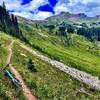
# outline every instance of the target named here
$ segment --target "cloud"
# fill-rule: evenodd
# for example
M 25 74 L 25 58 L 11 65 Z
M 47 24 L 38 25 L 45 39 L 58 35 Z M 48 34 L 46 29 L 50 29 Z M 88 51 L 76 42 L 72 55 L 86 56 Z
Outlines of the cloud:
M 80 3 L 85 5 L 92 2 L 95 3 L 100 3 L 99 0 L 69 0 L 69 5 L 72 6 L 77 4 Z
M 94 16 L 100 14 L 100 1 L 98 0 L 28 0 L 28 2 L 25 2 L 25 0 L 0 0 L 0 6 L 3 2 L 3 1 L 5 2 L 8 10 L 16 15 L 17 15 L 31 19 L 38 19 L 36 20 L 44 19 L 48 17 L 53 15 L 54 12 L 56 16 L 57 13 L 58 14 L 63 11 L 65 12 L 69 12 L 67 11 L 74 13 L 85 13 L 90 16 Z M 47 8 L 49 9 L 45 8 L 48 6 L 45 7 L 45 5 L 48 5 L 50 8 L 51 9 Z M 41 9 L 37 9 L 39 8 L 41 8 L 39 7 L 43 7 L 42 11 Z
M 53 15 L 52 14 L 51 12 L 47 12 L 39 11 L 38 13 L 34 15 L 33 19 L 38 20 L 42 20 Z
M 66 12 L 69 11 L 65 4 L 58 4 L 54 9 L 55 13 L 58 14 L 62 12 Z
M 24 5 L 22 4 L 23 3 L 23 0 L 0 0 L 0 6 L 4 1 L 8 10 L 11 11 L 14 14 L 19 16 L 25 17 L 25 18 L 32 19 L 34 18 L 34 19 L 38 19 L 39 18 L 38 15 L 41 15 L 42 19 L 44 19 L 46 15 L 48 17 L 49 16 L 48 13 L 46 13 L 47 15 L 44 14 L 44 11 L 42 15 L 41 12 L 38 11 L 38 7 L 42 6 L 42 5 L 44 5 L 48 3 L 48 0 L 33 0 L 28 3 Z M 35 18 L 34 16 L 38 17 L 38 18 Z M 35 15 L 38 14 L 37 16 Z M 34 12 L 34 13 L 31 12 Z M 36 13 L 34 14 L 34 13 Z M 37 13 L 38 12 L 38 13 Z M 43 16 L 44 15 L 44 16 Z
M 86 12 L 87 15 L 89 16 L 93 16 L 100 15 L 100 5 L 99 7 L 95 7 L 91 9 L 93 10 L 91 11 Z
M 33 10 L 34 10 L 43 5 L 47 4 L 48 2 L 48 0 L 33 0 L 28 4 L 29 6 L 30 7 L 26 9 Z
M 30 19 L 32 19 L 34 16 L 32 13 L 24 11 L 20 12 L 14 12 L 13 14 L 24 17 Z

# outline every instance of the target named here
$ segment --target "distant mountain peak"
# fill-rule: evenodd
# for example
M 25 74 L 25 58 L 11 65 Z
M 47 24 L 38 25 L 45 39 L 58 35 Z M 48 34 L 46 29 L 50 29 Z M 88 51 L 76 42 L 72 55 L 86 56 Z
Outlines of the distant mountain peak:
M 79 17 L 83 18 L 88 17 L 85 13 L 81 13 L 75 14 L 68 12 L 62 12 L 59 14 L 60 16 L 63 15 L 68 18 L 77 17 Z
M 85 18 L 83 17 L 89 17 L 84 13 L 80 13 L 76 14 L 77 16 Z
M 50 21 L 48 22 L 56 23 L 64 21 L 66 21 L 70 23 L 71 22 L 77 21 L 83 19 L 87 19 L 91 17 L 89 17 L 84 13 L 80 13 L 76 14 L 69 12 L 62 12 L 57 15 L 52 16 L 45 19 L 45 21 Z
M 69 12 L 65 12 L 63 11 L 59 14 L 71 14 Z
M 96 15 L 96 18 L 100 18 L 100 15 Z

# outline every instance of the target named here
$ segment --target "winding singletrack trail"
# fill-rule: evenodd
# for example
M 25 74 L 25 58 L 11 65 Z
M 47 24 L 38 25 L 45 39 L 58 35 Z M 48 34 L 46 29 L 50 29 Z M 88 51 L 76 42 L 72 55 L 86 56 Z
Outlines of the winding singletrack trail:
M 24 94 L 28 100 L 37 100 L 35 96 L 33 96 L 30 90 L 25 83 L 22 78 L 20 74 L 11 64 L 12 50 L 13 45 L 14 41 L 12 41 L 11 44 L 10 43 L 8 50 L 9 48 L 9 54 L 7 60 L 7 65 L 8 63 L 11 71 L 12 73 L 13 71 L 13 73 L 17 79 L 21 82 L 22 89 Z
M 51 59 L 39 53 L 34 50 L 33 50 L 30 48 L 19 42 L 19 45 L 24 49 L 28 51 L 32 54 L 45 61 L 57 68 L 64 72 L 68 74 L 79 81 L 84 83 L 91 87 L 92 88 L 98 90 L 100 90 L 100 81 L 98 77 L 92 76 L 92 75 L 87 73 L 83 71 L 81 71 L 77 69 L 70 67 L 66 65 L 61 62 L 54 60 Z

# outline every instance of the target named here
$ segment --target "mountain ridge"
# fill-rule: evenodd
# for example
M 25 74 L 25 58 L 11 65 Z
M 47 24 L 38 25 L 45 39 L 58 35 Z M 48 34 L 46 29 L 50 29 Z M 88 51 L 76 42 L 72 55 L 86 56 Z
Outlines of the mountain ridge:
M 100 15 L 95 15 L 97 16 L 91 17 L 88 16 L 84 13 L 78 13 L 76 14 L 68 12 L 62 12 L 57 15 L 54 15 L 47 18 L 43 20 L 39 20 L 29 19 L 19 16 L 17 16 L 19 22 L 25 21 L 23 22 L 31 24 L 33 23 L 37 24 L 35 23 L 40 24 L 56 24 L 60 23 L 64 21 L 64 22 L 73 23 L 80 22 L 82 19 L 83 22 L 90 21 L 94 21 L 92 22 L 99 21 L 100 21 Z
M 42 100 L 52 100 L 56 99 L 56 100 L 60 99 L 63 100 L 67 99 L 70 100 L 74 98 L 80 100 L 84 100 L 88 99 L 89 100 L 93 99 L 98 100 L 99 97 L 100 99 L 100 91 L 95 91 L 99 87 L 100 90 L 100 80 L 99 82 L 100 74 L 100 48 L 97 44 L 97 41 L 99 44 L 100 40 L 100 26 L 99 22 L 95 22 L 96 18 L 91 18 L 84 14 L 85 13 L 74 14 L 67 12 L 63 12 L 59 15 L 56 15 L 47 19 L 39 21 L 34 20 L 30 20 L 22 17 L 17 16 L 18 20 L 18 26 L 21 31 L 21 37 L 15 37 L 17 34 L 9 34 L 3 30 L 2 29 L 3 32 L 0 31 L 0 65 L 0 69 L 4 68 L 5 67 L 5 63 L 8 53 L 9 55 L 8 48 L 9 50 L 8 45 L 10 45 L 12 39 L 13 40 L 15 41 L 13 47 L 12 45 L 10 56 L 12 52 L 11 61 L 11 63 L 20 74 L 22 77 L 26 85 L 27 85 L 34 96 Z M 19 87 L 16 92 L 16 87 L 11 84 L 10 80 L 4 80 L 4 76 L 2 75 L 5 73 L 0 73 L 0 82 L 1 80 L 0 89 L 0 99 L 3 98 L 2 100 L 8 100 L 7 97 L 12 99 L 9 100 L 19 99 L 22 100 L 27 100 L 22 98 L 26 97 L 25 96 Z M 94 22 L 87 24 L 87 20 L 89 23 L 92 19 Z M 4 29 L 9 29 L 9 24 L 8 27 L 4 26 Z M 78 24 L 73 22 L 81 22 Z M 14 29 L 12 26 L 12 31 L 14 31 Z M 97 19 L 99 20 L 99 16 L 97 16 L 98 18 Z M 8 66 L 8 70 L 10 70 Z M 1 25 L 3 25 L 2 22 Z M 18 73 L 17 76 L 19 76 Z M 19 93 L 22 92 L 22 94 Z M 86 73 L 88 74 L 83 74 Z

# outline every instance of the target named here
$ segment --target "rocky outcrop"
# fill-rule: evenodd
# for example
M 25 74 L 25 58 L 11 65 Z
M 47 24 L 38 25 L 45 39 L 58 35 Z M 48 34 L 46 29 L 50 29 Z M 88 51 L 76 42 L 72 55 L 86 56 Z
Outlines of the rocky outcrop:
M 95 77 L 90 74 L 87 73 L 74 68 L 68 66 L 62 63 L 55 60 L 53 60 L 41 54 L 40 54 L 33 50 L 22 44 L 20 44 L 20 46 L 28 51 L 34 55 L 45 61 L 54 66 L 57 68 L 58 68 L 64 72 L 68 74 L 74 78 L 92 87 L 93 89 L 100 90 L 100 79 L 99 81 L 98 77 Z

